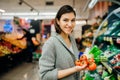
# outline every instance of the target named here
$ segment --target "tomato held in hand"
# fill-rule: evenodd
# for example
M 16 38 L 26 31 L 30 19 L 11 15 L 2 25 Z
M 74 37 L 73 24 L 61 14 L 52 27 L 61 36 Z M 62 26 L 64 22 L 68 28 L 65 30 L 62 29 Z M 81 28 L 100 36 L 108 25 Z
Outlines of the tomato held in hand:
M 89 58 L 88 61 L 89 64 L 95 62 L 94 58 Z
M 80 61 L 80 66 L 87 65 L 88 65 L 88 64 L 87 60 L 83 60 L 85 61 Z
M 94 63 L 90 63 L 88 67 L 88 70 L 93 71 L 96 69 L 97 65 L 93 62 Z
M 87 56 L 85 55 L 81 55 L 80 57 L 80 61 L 85 60 L 87 60 Z
M 79 60 L 76 60 L 75 63 L 76 66 L 80 66 L 81 65 Z

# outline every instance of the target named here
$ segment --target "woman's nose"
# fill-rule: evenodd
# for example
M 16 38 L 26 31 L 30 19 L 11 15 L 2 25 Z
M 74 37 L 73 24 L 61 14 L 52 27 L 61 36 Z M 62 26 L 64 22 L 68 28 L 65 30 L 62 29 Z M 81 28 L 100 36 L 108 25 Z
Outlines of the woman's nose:
M 70 20 L 68 23 L 68 26 L 72 26 L 72 22 Z

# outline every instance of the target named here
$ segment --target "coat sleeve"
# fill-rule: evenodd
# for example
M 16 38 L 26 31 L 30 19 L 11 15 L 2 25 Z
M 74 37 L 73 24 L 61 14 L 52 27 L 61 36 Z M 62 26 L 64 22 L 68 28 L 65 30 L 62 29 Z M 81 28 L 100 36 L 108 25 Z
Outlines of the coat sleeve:
M 40 77 L 41 79 L 39 80 L 57 80 L 57 77 L 58 71 L 55 67 L 55 59 L 56 61 L 55 57 L 56 59 L 55 55 L 55 51 L 54 40 L 51 40 L 54 38 L 49 38 L 43 46 L 42 49 L 42 55 L 39 60 L 39 71 Z

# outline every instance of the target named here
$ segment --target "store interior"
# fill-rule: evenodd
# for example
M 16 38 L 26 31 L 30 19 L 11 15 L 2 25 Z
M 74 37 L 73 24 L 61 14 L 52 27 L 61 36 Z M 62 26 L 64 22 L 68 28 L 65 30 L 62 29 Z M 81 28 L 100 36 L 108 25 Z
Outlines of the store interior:
M 81 80 L 120 80 L 120 27 L 120 1 L 118 0 L 0 0 L 0 80 L 39 80 L 38 69 L 39 69 L 38 64 L 39 58 L 41 57 L 42 47 L 46 41 L 50 36 L 54 35 L 55 31 L 54 24 L 54 20 L 57 10 L 63 5 L 67 4 L 72 6 L 75 10 L 77 15 L 76 16 L 76 25 L 74 29 L 73 33 L 72 33 L 76 41 L 77 46 L 80 53 L 80 55 L 84 53 L 88 57 L 94 56 L 94 62 L 96 63 L 97 67 L 93 70 L 88 70 L 87 73 L 83 71 L 81 76 L 80 74 Z M 31 43 L 30 45 L 29 41 L 33 41 L 32 45 Z M 26 54 L 26 53 L 30 53 L 31 54 Z

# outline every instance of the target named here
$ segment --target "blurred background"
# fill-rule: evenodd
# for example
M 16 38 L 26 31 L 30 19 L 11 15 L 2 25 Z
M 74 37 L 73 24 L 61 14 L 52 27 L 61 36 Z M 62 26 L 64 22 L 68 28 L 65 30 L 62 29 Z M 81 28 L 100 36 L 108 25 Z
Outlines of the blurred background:
M 71 5 L 74 9 L 75 10 L 77 15 L 76 18 L 76 27 L 74 28 L 73 35 L 75 38 L 79 51 L 84 53 L 87 47 L 88 48 L 92 48 L 96 44 L 105 55 L 106 50 L 107 52 L 109 48 L 113 54 L 116 50 L 117 51 L 115 56 L 119 54 L 119 46 L 120 42 L 119 38 L 120 34 L 119 35 L 120 29 L 120 1 L 118 0 L 0 0 L 0 80 L 39 80 L 38 68 L 38 61 L 41 55 L 42 50 L 42 46 L 47 39 L 52 35 L 53 35 L 55 31 L 54 26 L 54 19 L 57 12 L 59 8 L 63 5 Z M 117 72 L 120 73 L 120 62 L 119 60 L 116 64 L 112 65 L 109 66 L 113 66 L 111 67 L 118 65 L 119 69 L 117 67 Z M 119 74 L 115 75 L 115 79 L 108 79 L 111 80 L 115 80 L 117 79 L 120 80 L 119 76 L 120 76 Z M 109 75 L 115 72 L 109 73 L 106 68 L 105 70 L 107 74 L 108 72 L 108 77 Z M 100 80 L 105 80 L 104 78 L 100 78 Z M 111 61 L 115 58 L 112 56 Z M 97 66 L 102 65 L 103 67 L 103 64 L 100 64 Z

